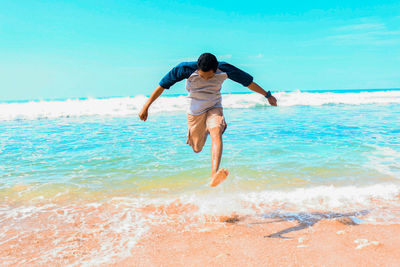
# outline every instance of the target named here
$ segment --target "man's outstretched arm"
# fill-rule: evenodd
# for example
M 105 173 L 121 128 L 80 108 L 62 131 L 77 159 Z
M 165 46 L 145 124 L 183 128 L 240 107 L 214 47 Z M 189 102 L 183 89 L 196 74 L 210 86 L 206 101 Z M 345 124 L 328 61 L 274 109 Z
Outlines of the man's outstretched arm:
M 251 82 L 248 86 L 249 89 L 262 95 L 265 97 L 267 96 L 267 92 L 257 84 L 255 82 Z M 267 99 L 270 105 L 275 106 L 277 106 L 277 101 L 275 97 L 271 95 Z
M 140 113 L 139 114 L 140 119 L 144 121 L 146 121 L 148 116 L 148 110 L 151 104 L 163 93 L 164 89 L 163 87 L 159 85 L 153 92 L 143 107 Z
M 259 93 L 265 97 L 267 96 L 267 92 L 263 89 L 257 84 L 253 82 L 253 77 L 249 74 L 238 68 L 228 63 L 224 62 L 220 62 L 219 65 L 219 69 L 227 73 L 229 79 L 239 83 L 253 91 Z M 267 98 L 269 103 L 273 106 L 277 106 L 277 102 L 276 98 L 271 95 Z

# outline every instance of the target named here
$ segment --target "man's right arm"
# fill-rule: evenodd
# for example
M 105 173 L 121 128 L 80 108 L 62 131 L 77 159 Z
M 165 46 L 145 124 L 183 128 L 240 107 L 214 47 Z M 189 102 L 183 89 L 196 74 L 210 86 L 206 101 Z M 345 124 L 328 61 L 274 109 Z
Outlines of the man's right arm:
M 163 87 L 159 85 L 153 92 L 143 107 L 140 113 L 139 114 L 140 119 L 144 121 L 146 121 L 148 116 L 148 110 L 151 104 L 163 93 L 164 89 Z
M 143 107 L 141 112 L 139 114 L 140 120 L 146 121 L 148 116 L 148 110 L 150 106 L 162 93 L 164 89 L 168 89 L 177 82 L 189 77 L 197 68 L 197 62 L 182 62 L 165 75 L 160 82 L 158 87 L 155 89 L 146 103 Z

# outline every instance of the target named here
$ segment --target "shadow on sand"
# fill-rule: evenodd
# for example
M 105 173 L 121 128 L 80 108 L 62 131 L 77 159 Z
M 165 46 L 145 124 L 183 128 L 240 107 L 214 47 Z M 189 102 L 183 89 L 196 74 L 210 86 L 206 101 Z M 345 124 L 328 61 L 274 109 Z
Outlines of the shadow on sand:
M 273 221 L 251 223 L 254 224 L 262 224 L 279 222 L 286 221 L 297 221 L 298 225 L 283 230 L 276 233 L 264 236 L 264 237 L 275 238 L 291 239 L 292 238 L 282 236 L 282 235 L 290 232 L 297 231 L 310 227 L 317 223 L 321 220 L 326 219 L 331 220 L 335 220 L 346 225 L 357 225 L 358 220 L 357 216 L 363 216 L 369 213 L 366 209 L 361 211 L 354 212 L 348 213 L 319 212 L 303 213 L 304 212 L 296 213 L 282 213 L 276 212 L 266 213 L 262 215 L 263 218 L 268 219 L 276 219 Z

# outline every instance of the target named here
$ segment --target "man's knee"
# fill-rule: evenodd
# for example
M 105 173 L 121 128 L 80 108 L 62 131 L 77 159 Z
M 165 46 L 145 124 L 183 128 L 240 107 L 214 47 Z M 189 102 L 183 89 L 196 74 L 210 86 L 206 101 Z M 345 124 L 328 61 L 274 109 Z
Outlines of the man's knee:
M 192 147 L 194 152 L 196 153 L 200 153 L 202 151 L 202 147 L 196 146 L 194 146 Z
M 222 132 L 223 132 L 221 128 L 220 127 L 217 127 L 213 128 L 209 130 L 210 136 L 212 139 L 217 138 L 221 138 L 222 136 Z

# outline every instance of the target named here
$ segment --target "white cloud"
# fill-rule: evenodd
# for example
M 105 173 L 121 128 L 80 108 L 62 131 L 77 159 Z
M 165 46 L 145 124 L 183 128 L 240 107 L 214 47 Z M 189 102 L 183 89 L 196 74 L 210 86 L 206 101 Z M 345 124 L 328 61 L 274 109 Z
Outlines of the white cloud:
M 250 55 L 249 58 L 257 58 L 255 59 L 259 58 L 257 59 L 262 58 L 265 56 L 261 53 L 260 53 L 256 55 Z
M 185 58 L 180 58 L 174 61 L 184 62 L 197 61 L 198 59 L 199 58 L 187 57 Z
M 226 54 L 228 55 L 219 55 L 216 57 L 220 60 L 233 58 L 232 57 L 232 55 L 230 54 Z
M 326 37 L 326 40 L 332 41 L 340 45 L 389 45 L 400 44 L 400 30 L 388 30 L 385 24 L 381 23 L 359 23 L 357 24 L 352 24 L 336 28 L 335 30 L 341 32 L 340 34 L 333 35 Z
M 386 29 L 386 28 L 385 24 L 381 23 L 362 23 L 360 24 L 356 24 L 348 25 L 336 28 L 336 30 L 341 31 L 346 31 L 363 30 L 375 30 Z

